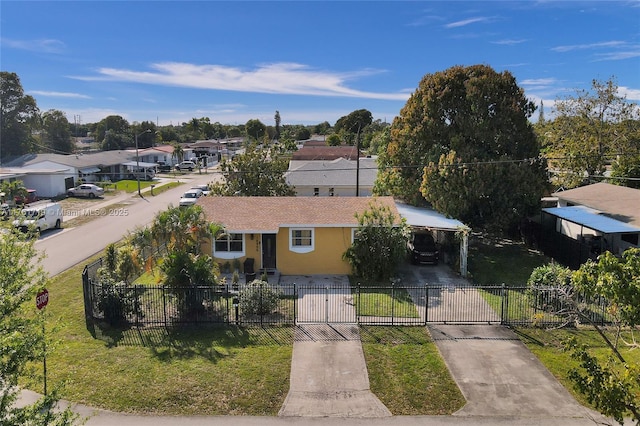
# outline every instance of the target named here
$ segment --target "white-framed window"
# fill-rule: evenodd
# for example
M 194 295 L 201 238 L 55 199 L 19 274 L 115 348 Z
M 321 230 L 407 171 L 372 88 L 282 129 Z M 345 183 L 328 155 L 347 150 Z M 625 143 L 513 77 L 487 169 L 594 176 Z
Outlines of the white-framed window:
M 244 256 L 245 254 L 244 234 L 226 234 L 214 240 L 214 257 L 230 259 Z
M 315 196 L 319 196 L 320 191 L 318 187 L 314 187 L 313 191 L 313 195 Z
M 351 231 L 351 243 L 353 244 L 357 238 L 358 236 L 359 228 L 352 228 Z
M 290 250 L 297 253 L 306 253 L 310 252 L 314 250 L 314 228 L 290 228 L 290 236 L 289 240 Z

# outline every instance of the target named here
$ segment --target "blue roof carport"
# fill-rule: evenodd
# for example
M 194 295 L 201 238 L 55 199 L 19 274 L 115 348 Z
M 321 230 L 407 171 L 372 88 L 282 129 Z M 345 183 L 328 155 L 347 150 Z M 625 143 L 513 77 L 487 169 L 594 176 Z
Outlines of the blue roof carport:
M 604 215 L 598 211 L 584 206 L 572 206 L 568 207 L 545 208 L 541 210 L 546 213 L 568 221 L 605 234 L 628 233 L 640 232 L 640 228 L 625 223 Z
M 406 220 L 407 224 L 413 227 L 426 228 L 433 230 L 440 230 L 452 232 L 461 232 L 462 236 L 460 244 L 460 275 L 466 278 L 467 274 L 468 243 L 468 236 L 470 232 L 470 228 L 463 223 L 455 219 L 449 218 L 435 211 L 430 209 L 412 206 L 405 204 L 396 202 L 396 207 L 400 215 Z

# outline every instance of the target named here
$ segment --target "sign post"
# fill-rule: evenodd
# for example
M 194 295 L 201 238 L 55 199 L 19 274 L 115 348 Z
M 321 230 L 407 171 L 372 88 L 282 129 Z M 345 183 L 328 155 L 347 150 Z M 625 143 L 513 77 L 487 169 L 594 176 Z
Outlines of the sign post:
M 43 313 L 42 323 L 43 335 L 43 346 L 44 350 L 43 355 L 43 364 L 44 386 L 44 395 L 47 396 L 47 377 L 46 354 L 46 342 L 45 325 L 44 310 Z M 44 289 L 37 293 L 36 300 L 36 305 L 37 309 L 42 311 L 47 305 L 49 300 L 49 294 L 47 289 Z

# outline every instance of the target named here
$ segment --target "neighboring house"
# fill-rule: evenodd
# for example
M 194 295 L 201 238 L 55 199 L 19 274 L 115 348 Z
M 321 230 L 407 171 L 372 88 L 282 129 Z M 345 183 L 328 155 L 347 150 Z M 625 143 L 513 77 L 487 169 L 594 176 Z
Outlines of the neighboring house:
M 572 267 L 576 267 L 588 259 L 594 259 L 605 250 L 620 256 L 629 247 L 639 247 L 640 229 L 640 190 L 606 183 L 597 183 L 579 188 L 557 192 L 552 195 L 557 199 L 557 207 L 542 208 L 542 243 L 545 251 Z
M 136 159 L 135 151 L 119 150 L 90 153 L 65 155 L 61 154 L 26 154 L 4 164 L 9 169 L 14 173 L 18 173 L 23 175 L 22 179 L 26 186 L 37 190 L 40 197 L 55 197 L 66 193 L 66 190 L 77 185 L 80 180 L 85 182 L 114 181 L 127 178 L 131 173 L 131 165 Z
M 351 246 L 358 224 L 355 214 L 365 212 L 373 202 L 389 207 L 400 223 L 400 217 L 392 197 L 367 198 L 362 197 L 201 197 L 197 203 L 203 208 L 207 221 L 222 225 L 226 232 L 224 236 L 203 246 L 203 251 L 212 255 L 219 264 L 236 259 L 243 261 L 248 258 L 254 259 L 254 270 L 277 271 L 285 275 L 326 274 L 350 274 L 351 267 L 341 256 Z
M 358 167 L 356 162 L 341 157 L 334 160 L 322 161 L 297 161 L 291 163 L 289 169 L 285 174 L 285 178 L 288 184 L 294 187 L 297 196 L 371 196 L 378 171 L 376 160 L 372 158 L 360 158 Z
M 140 150 L 139 151 L 139 161 L 150 163 L 155 163 L 162 162 L 168 165 L 173 166 L 179 162 L 175 159 L 173 155 L 174 147 L 171 145 L 160 145 L 162 146 L 157 146 Z
M 231 158 L 234 153 L 241 148 L 244 142 L 244 138 L 238 137 L 239 138 L 217 139 L 199 140 L 193 143 L 187 145 L 187 147 L 193 151 L 193 155 L 202 161 L 203 157 L 208 165 L 213 161 L 218 161 L 221 157 Z
M 292 161 L 329 160 L 334 160 L 338 158 L 344 158 L 348 160 L 354 160 L 358 157 L 356 148 L 355 146 L 325 146 L 327 145 L 319 146 L 307 146 L 306 143 L 303 147 L 292 153 Z M 359 157 L 364 157 L 361 153 Z

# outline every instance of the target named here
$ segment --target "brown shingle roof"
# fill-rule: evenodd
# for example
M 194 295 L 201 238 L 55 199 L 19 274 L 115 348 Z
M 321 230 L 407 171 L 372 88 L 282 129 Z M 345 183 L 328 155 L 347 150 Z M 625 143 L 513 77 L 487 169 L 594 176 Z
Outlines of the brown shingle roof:
M 582 187 L 558 192 L 552 194 L 560 199 L 576 205 L 583 205 L 600 211 L 617 220 L 634 225 L 640 226 L 640 190 L 606 183 L 597 183 Z
M 356 212 L 360 213 L 368 209 L 371 203 L 377 203 L 389 207 L 396 217 L 399 224 L 400 217 L 392 197 L 379 197 L 375 198 L 367 197 L 223 197 L 209 196 L 200 198 L 196 204 L 202 206 L 208 221 L 222 224 L 229 232 L 276 232 L 281 226 L 311 226 L 315 227 L 348 226 L 356 227 L 358 223 L 355 217 Z
M 304 146 L 292 154 L 292 160 L 334 160 L 338 158 L 345 158 L 351 160 L 355 160 L 357 151 L 355 146 Z

